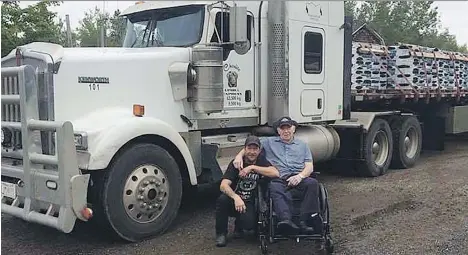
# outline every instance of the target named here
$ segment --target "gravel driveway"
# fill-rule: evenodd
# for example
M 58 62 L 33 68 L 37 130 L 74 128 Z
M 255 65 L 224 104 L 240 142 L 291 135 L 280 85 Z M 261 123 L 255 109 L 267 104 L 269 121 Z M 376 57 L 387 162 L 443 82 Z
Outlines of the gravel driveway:
M 448 139 L 446 151 L 425 153 L 417 166 L 409 170 L 391 170 L 384 176 L 372 179 L 321 175 L 321 180 L 329 190 L 332 221 L 332 232 L 335 243 L 335 254 L 412 254 L 468 254 L 468 137 Z M 91 225 L 79 223 L 73 233 L 66 235 L 46 227 L 26 223 L 21 220 L 2 214 L 2 252 L 9 255 L 20 254 L 198 254 L 261 254 L 256 242 L 251 243 L 239 240 L 233 240 L 224 248 L 215 248 L 214 243 L 214 198 L 204 194 L 203 202 L 194 201 L 185 203 L 172 229 L 163 236 L 136 244 L 120 243 L 111 241 Z M 269 246 L 270 254 L 313 254 L 311 244 L 306 242 L 298 243 L 285 241 Z

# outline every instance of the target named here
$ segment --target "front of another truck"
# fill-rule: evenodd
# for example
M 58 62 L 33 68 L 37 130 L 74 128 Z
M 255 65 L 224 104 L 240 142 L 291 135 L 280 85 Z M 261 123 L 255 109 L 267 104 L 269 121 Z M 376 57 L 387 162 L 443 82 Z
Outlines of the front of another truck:
M 33 222 L 49 226 L 67 233 L 72 232 L 76 218 L 85 221 L 98 214 L 95 208 L 90 209 L 90 196 L 98 198 L 92 202 L 100 205 L 102 219 L 122 238 L 132 241 L 163 231 L 174 219 L 180 203 L 181 184 L 178 178 L 195 186 L 197 175 L 191 154 L 186 143 L 180 134 L 188 131 L 191 125 L 184 116 L 189 116 L 193 109 L 209 112 L 222 109 L 222 87 L 222 51 L 220 47 L 204 47 L 208 33 L 210 14 L 209 3 L 174 3 L 147 2 L 133 6 L 123 12 L 127 23 L 125 39 L 121 48 L 65 48 L 59 45 L 47 43 L 33 43 L 19 47 L 2 59 L 2 212 Z M 157 146 L 170 153 L 156 154 L 168 157 L 167 162 L 174 162 L 180 172 L 176 176 L 162 169 L 147 176 L 146 168 L 140 173 L 128 171 L 120 180 L 111 181 L 121 174 L 115 163 L 135 146 L 136 141 Z M 215 84 L 216 88 L 203 88 L 202 92 L 191 93 L 189 86 L 204 84 Z M 97 181 L 93 180 L 92 174 L 98 170 L 106 171 L 104 179 Z M 94 188 L 101 194 L 88 195 L 88 187 L 102 185 Z M 195 60 L 208 65 L 199 64 L 198 69 L 192 65 Z M 109 207 L 120 204 L 126 205 L 113 210 Z

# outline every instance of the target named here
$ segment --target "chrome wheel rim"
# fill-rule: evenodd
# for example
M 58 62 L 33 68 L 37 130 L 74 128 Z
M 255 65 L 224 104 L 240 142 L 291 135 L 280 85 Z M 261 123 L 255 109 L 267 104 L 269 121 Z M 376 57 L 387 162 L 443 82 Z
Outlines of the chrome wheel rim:
M 162 169 L 153 165 L 142 165 L 132 171 L 126 181 L 123 192 L 123 201 L 127 215 L 135 221 L 141 223 L 148 223 L 153 221 L 160 216 L 167 205 L 169 194 L 169 184 L 167 177 Z
M 418 140 L 419 138 L 415 128 L 411 127 L 407 132 L 405 135 L 404 142 L 404 150 L 406 157 L 411 158 L 413 158 L 416 154 L 418 146 Z
M 385 163 L 387 159 L 389 151 L 389 143 L 388 138 L 384 131 L 378 131 L 374 139 L 372 146 L 372 157 L 375 164 L 379 166 L 383 166 Z

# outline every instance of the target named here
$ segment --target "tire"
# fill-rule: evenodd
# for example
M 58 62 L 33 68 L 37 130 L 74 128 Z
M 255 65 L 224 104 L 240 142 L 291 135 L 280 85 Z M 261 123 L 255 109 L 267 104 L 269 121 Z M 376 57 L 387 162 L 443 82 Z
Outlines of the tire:
M 417 118 L 413 116 L 407 117 L 400 116 L 390 123 L 391 127 L 393 131 L 394 141 L 394 147 L 392 161 L 390 167 L 396 169 L 405 169 L 413 167 L 417 162 L 420 156 L 422 145 L 422 132 L 420 124 Z
M 364 139 L 363 147 L 364 157 L 365 161 L 360 164 L 359 171 L 362 176 L 372 177 L 376 177 L 385 174 L 388 169 L 392 159 L 393 149 L 393 138 L 391 129 L 387 121 L 383 119 L 375 119 L 370 128 L 367 134 Z M 373 158 L 373 153 L 378 153 L 376 159 Z
M 323 184 L 321 183 L 319 183 L 320 195 L 320 208 L 323 219 L 325 221 L 329 224 L 329 213 L 328 200 L 328 196 L 327 191 Z
M 327 254 L 333 254 L 334 250 L 334 244 L 332 239 L 330 238 L 332 237 L 327 236 L 326 238 L 325 247 Z
M 268 254 L 268 248 L 267 241 L 265 237 L 261 237 L 260 240 L 261 244 L 260 246 L 262 254 Z
M 96 216 L 101 224 L 112 231 L 115 236 L 130 242 L 138 242 L 147 238 L 161 234 L 167 230 L 177 215 L 180 206 L 182 195 L 182 178 L 176 162 L 172 156 L 160 146 L 152 144 L 135 144 L 118 155 L 116 159 L 104 173 L 98 184 L 97 205 Z

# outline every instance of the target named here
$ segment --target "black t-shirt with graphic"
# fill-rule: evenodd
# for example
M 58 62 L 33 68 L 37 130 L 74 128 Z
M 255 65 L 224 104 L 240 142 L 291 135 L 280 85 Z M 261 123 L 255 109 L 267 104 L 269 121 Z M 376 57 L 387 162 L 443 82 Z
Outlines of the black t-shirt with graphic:
M 235 168 L 232 160 L 227 168 L 227 169 L 223 176 L 223 179 L 228 179 L 232 181 L 231 187 L 244 201 L 248 201 L 255 197 L 258 185 L 264 185 L 269 179 L 268 177 L 252 172 L 251 172 L 244 178 L 239 177 L 239 169 Z M 253 164 L 247 163 L 244 158 L 243 168 L 244 168 L 250 165 L 256 165 L 262 167 L 267 167 L 271 166 L 270 162 L 261 154 L 257 159 L 257 161 Z

